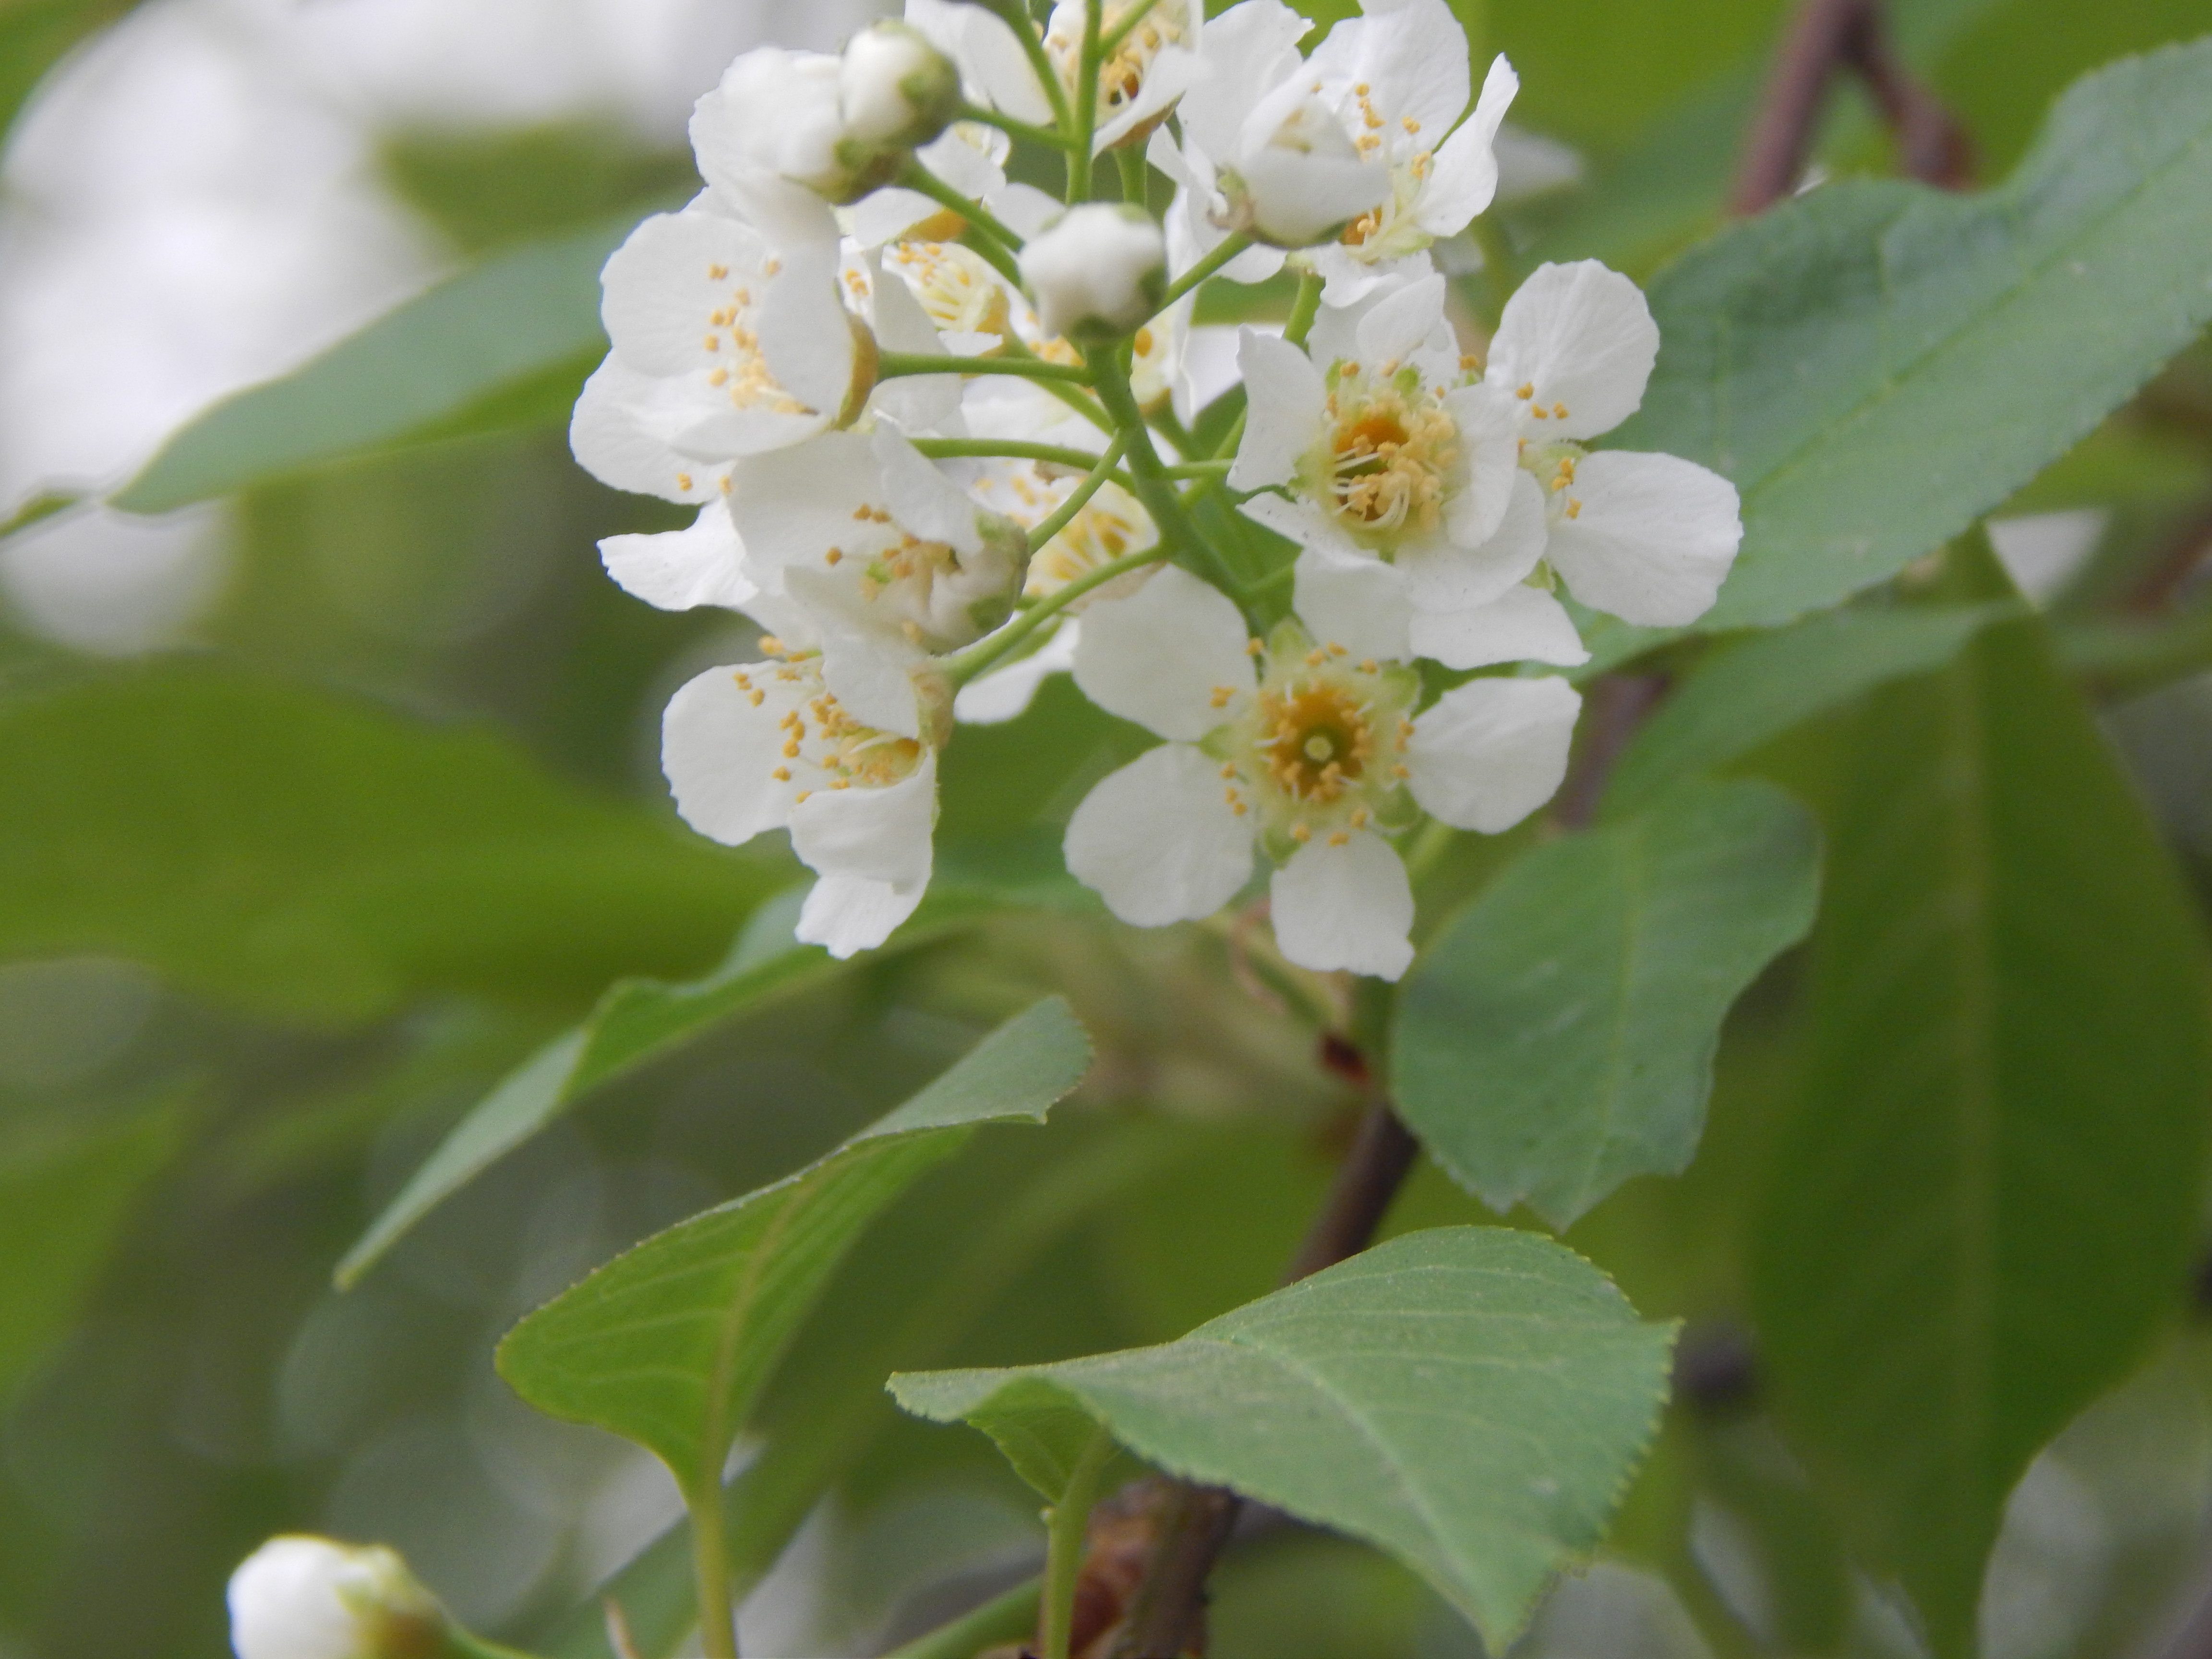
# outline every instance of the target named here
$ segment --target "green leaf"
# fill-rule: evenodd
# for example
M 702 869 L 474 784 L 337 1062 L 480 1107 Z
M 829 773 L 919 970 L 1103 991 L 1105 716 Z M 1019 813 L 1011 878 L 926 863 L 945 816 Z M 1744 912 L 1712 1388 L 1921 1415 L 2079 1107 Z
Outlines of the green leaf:
M 505 741 L 482 729 L 436 729 L 364 703 L 209 665 L 169 659 L 0 706 L 0 774 L 10 781 L 0 838 L 0 957 L 94 951 L 148 963 L 184 989 L 277 1018 L 321 1023 L 362 1019 L 429 992 L 468 993 L 507 1000 L 580 998 L 625 969 L 678 970 L 709 959 L 782 871 L 781 866 L 724 852 L 647 816 L 557 782 Z
M 1747 538 L 1736 568 L 1702 628 L 1769 625 L 1837 602 L 1954 538 L 2072 447 L 2212 319 L 2212 40 L 2114 64 L 2084 79 L 2060 101 L 2037 147 L 2006 185 L 1981 198 L 1958 198 L 1893 182 L 1832 185 L 1724 233 L 1671 268 L 1650 292 L 1664 344 L 1643 410 L 1616 435 L 1622 447 L 1680 453 L 1717 468 L 1742 489 Z
M 1819 895 L 1819 837 L 1812 819 L 1792 799 L 1764 782 L 1692 785 L 1628 821 L 1550 842 L 1522 857 L 1450 925 L 1411 975 L 1398 1000 L 1391 1060 L 1399 1109 L 1434 1158 L 1462 1184 L 1501 1213 L 1520 1200 L 1564 1228 L 1633 1175 L 1678 1173 L 1688 1164 L 1701 1134 L 1720 1026 L 1730 1006 L 1759 971 L 1811 926 Z
M 283 379 L 246 389 L 215 404 L 177 432 L 112 501 L 129 512 L 153 514 L 230 494 L 256 483 L 341 459 L 429 440 L 563 423 L 586 378 L 607 349 L 599 315 L 600 269 L 637 220 L 633 211 L 613 221 L 494 257 L 408 301 Z
M 1054 997 L 1010 1021 L 918 1096 L 806 1170 L 649 1238 L 520 1322 L 499 1346 L 498 1369 L 524 1400 L 552 1415 L 611 1430 L 654 1451 L 694 1502 L 720 1503 L 720 1474 L 729 1449 L 784 1347 L 860 1231 L 921 1174 L 954 1154 L 982 1122 L 1042 1121 L 1049 1106 L 1077 1085 L 1091 1061 L 1088 1041 L 1063 1000 Z
M 2019 619 L 1984 631 L 1948 669 L 1878 692 L 1863 717 L 1830 833 L 1830 893 L 1812 955 L 1810 1058 L 1750 1248 L 1753 1305 L 1778 1412 L 1815 1476 L 1841 1503 L 1872 1565 L 1901 1574 L 1944 1655 L 1970 1651 L 1984 1560 L 2008 1492 L 2042 1443 L 2128 1370 L 2180 1298 L 2197 1238 L 2212 1069 L 2203 956 L 2191 906 L 2091 716 L 2057 671 L 2040 623 Z M 1983 552 L 1972 599 L 2004 591 L 2003 579 Z
M 91 1130 L 55 1124 L 15 1133 L 0 1145 L 0 1404 L 77 1317 L 81 1304 L 143 1189 L 177 1152 L 185 1123 L 182 1111 L 166 1107 Z
M 1074 889 L 1062 869 L 1056 883 L 1040 880 L 1011 890 L 963 883 L 958 871 L 941 872 L 917 910 L 884 945 L 854 962 L 840 963 L 818 946 L 799 945 L 792 935 L 805 890 L 791 890 L 760 907 L 726 963 L 703 980 L 676 985 L 653 979 L 623 979 L 608 988 L 586 1022 L 548 1042 L 468 1112 L 342 1260 L 334 1275 L 341 1289 L 355 1284 L 420 1219 L 487 1168 L 538 1133 L 597 1089 L 686 1044 L 743 1013 L 847 971 L 937 942 L 992 915 L 1022 904 L 1069 900 L 1088 908 L 1088 895 Z
M 2000 601 L 1983 605 L 1850 611 L 1821 616 L 1727 647 L 1709 659 L 1661 705 L 1617 761 L 1604 797 L 1608 816 L 1634 811 L 1675 781 L 1740 757 L 1802 721 L 1840 707 L 1882 683 L 1932 670 L 1950 659 L 1977 631 L 2017 609 Z
M 1668 1386 L 1673 1328 L 1644 1324 L 1602 1274 L 1564 1247 L 1534 1234 L 1504 1229 L 1454 1228 L 1414 1234 L 1385 1244 L 1155 1347 L 1020 1368 L 900 1375 L 890 1385 L 903 1408 L 937 1421 L 965 1420 L 1035 1447 L 1058 1447 L 1076 1420 L 1097 1421 L 1138 1456 L 1186 1479 L 1223 1486 L 1382 1547 L 1421 1574 L 1500 1650 L 1521 1627 L 1548 1577 L 1593 1546 L 1652 1433 Z

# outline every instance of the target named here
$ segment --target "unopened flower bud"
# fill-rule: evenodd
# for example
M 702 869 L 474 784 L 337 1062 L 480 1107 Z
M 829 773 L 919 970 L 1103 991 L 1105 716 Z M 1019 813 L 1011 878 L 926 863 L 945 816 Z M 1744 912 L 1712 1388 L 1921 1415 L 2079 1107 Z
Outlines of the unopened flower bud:
M 1044 332 L 1067 337 L 1121 334 L 1135 329 L 1158 309 L 1164 289 L 1165 246 L 1158 225 L 1133 208 L 1095 203 L 1074 207 L 1028 244 L 1020 258 L 1021 273 L 1036 302 Z
M 902 22 L 884 21 L 855 36 L 844 50 L 838 77 L 844 137 L 864 144 L 909 148 L 928 143 L 939 135 L 961 107 L 962 90 L 958 69 L 918 31 Z
M 450 1628 L 441 1608 L 393 1551 L 380 1547 L 352 1547 L 319 1537 L 293 1535 L 275 1537 L 248 1558 L 232 1575 L 228 1590 L 233 1644 L 238 1659 L 427 1659 L 451 1651 Z

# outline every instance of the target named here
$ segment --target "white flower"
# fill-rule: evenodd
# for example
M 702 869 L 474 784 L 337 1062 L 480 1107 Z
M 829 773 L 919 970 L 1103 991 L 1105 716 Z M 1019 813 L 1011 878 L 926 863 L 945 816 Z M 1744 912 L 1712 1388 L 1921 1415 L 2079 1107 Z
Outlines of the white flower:
M 1235 605 L 1202 581 L 1171 566 L 1132 598 L 1096 606 L 1085 617 L 1073 671 L 1084 692 L 1109 712 L 1144 725 L 1168 741 L 1101 781 L 1078 808 L 1065 836 L 1068 867 L 1125 921 L 1144 927 L 1205 917 L 1231 899 L 1250 879 L 1256 849 L 1278 866 L 1271 880 L 1273 923 L 1284 955 L 1308 968 L 1398 978 L 1412 961 L 1413 898 L 1405 869 L 1385 835 L 1411 826 L 1422 809 L 1455 827 L 1498 833 L 1551 797 L 1563 778 L 1579 697 L 1562 679 L 1483 678 L 1452 690 L 1414 719 L 1419 678 L 1408 666 L 1354 658 L 1340 646 L 1313 644 L 1296 623 L 1285 623 L 1265 646 L 1248 639 Z
M 1047 125 L 1052 120 L 1051 105 L 1025 52 L 1008 23 L 984 7 L 964 0 L 905 0 L 904 21 L 924 33 L 958 66 L 968 95 L 974 101 L 1031 125 Z
M 960 104 L 960 71 L 919 29 L 902 23 L 882 23 L 856 36 L 842 56 L 763 46 L 741 55 L 695 106 L 690 131 L 701 173 L 714 193 L 782 245 L 835 239 L 838 230 L 829 204 L 851 203 L 892 180 L 917 146 L 936 138 Z
M 1516 416 L 1489 390 L 1470 382 L 1443 318 L 1444 278 L 1432 275 L 1382 290 L 1353 310 L 1325 312 L 1307 353 L 1279 338 L 1247 330 L 1239 355 L 1249 392 L 1249 421 L 1228 482 L 1237 490 L 1287 486 L 1290 495 L 1255 495 L 1242 509 L 1251 518 L 1300 543 L 1295 605 L 1313 628 L 1364 657 L 1429 657 L 1461 670 L 1518 659 L 1572 663 L 1586 659 L 1571 623 L 1550 594 L 1526 586 L 1546 548 L 1542 490 L 1517 465 Z
M 912 676 L 932 655 L 972 642 L 1007 618 L 1021 581 L 1028 549 L 1021 526 L 987 509 L 896 432 L 881 426 L 873 434 L 828 433 L 792 451 L 740 462 L 733 476 L 733 515 L 746 551 L 746 574 L 766 594 L 784 596 L 805 611 L 822 640 L 822 677 L 854 717 L 904 738 L 922 735 Z
M 809 248 L 778 256 L 750 224 L 697 205 L 645 219 L 610 259 L 603 274 L 602 315 L 613 349 L 580 399 L 571 428 L 572 447 L 586 468 L 608 483 L 681 501 L 704 502 L 718 492 L 721 465 L 736 457 L 787 447 L 857 413 L 872 382 L 872 343 L 840 300 L 834 251 Z
M 1136 208 L 1103 204 L 1087 204 L 1073 208 L 1026 245 L 1019 258 L 1019 268 L 1037 304 L 1041 325 L 1048 334 L 1071 337 L 1081 331 L 1130 332 L 1158 310 L 1164 285 L 1165 246 L 1158 225 Z
M 918 905 L 931 876 L 939 713 L 922 708 L 909 682 L 911 708 L 902 724 L 930 738 L 878 729 L 857 721 L 824 684 L 820 657 L 806 656 L 708 670 L 677 691 L 663 718 L 663 765 L 681 815 L 695 830 L 727 845 L 740 845 L 765 831 L 787 828 L 794 852 L 820 876 L 802 908 L 796 936 L 843 957 L 880 944 Z
M 1493 145 L 1498 128 L 1518 88 L 1518 78 L 1502 55 L 1492 62 L 1474 109 L 1468 115 L 1470 76 L 1465 32 L 1443 0 L 1362 0 L 1364 16 L 1338 24 L 1307 63 L 1307 73 L 1363 155 L 1388 167 L 1389 195 L 1348 225 L 1339 240 L 1314 252 L 1314 269 L 1328 281 L 1324 295 L 1330 304 L 1349 305 L 1389 273 L 1426 269 L 1425 251 L 1435 239 L 1457 234 L 1492 204 L 1498 179 Z
M 1197 50 L 1202 12 L 1198 0 L 1107 0 L 1101 15 L 1101 42 L 1114 42 L 1102 55 L 1098 70 L 1093 154 L 1144 137 L 1152 131 L 1202 74 Z M 1044 38 L 1045 50 L 1059 73 L 1072 107 L 1080 82 L 1080 60 L 1086 17 L 1085 0 L 1059 0 L 1050 16 Z
M 1180 114 L 1185 141 L 1180 149 L 1156 136 L 1150 158 L 1182 187 L 1170 215 L 1179 269 L 1208 252 L 1234 229 L 1279 247 L 1305 247 L 1384 200 L 1391 184 L 1382 159 L 1364 154 L 1298 54 L 1296 45 L 1311 25 L 1279 0 L 1245 0 L 1204 25 L 1200 50 L 1206 76 L 1203 94 L 1190 99 Z M 1236 281 L 1258 281 L 1280 266 L 1279 258 L 1248 250 L 1221 273 Z
M 1644 296 L 1632 281 L 1594 261 L 1540 266 L 1507 303 L 1492 347 L 1484 385 L 1511 415 L 1520 439 L 1522 466 L 1543 488 L 1549 527 L 1545 557 L 1579 602 L 1643 626 L 1680 626 L 1710 609 L 1740 547 L 1742 533 L 1738 492 L 1728 480 L 1700 465 L 1668 454 L 1588 451 L 1582 441 L 1608 432 L 1639 407 L 1656 356 L 1659 334 Z
M 319 1537 L 292 1535 L 270 1539 L 235 1570 L 227 1589 L 233 1645 L 238 1659 L 393 1659 L 442 1652 L 446 1648 L 444 1613 L 395 1553 L 382 1547 L 350 1547 Z

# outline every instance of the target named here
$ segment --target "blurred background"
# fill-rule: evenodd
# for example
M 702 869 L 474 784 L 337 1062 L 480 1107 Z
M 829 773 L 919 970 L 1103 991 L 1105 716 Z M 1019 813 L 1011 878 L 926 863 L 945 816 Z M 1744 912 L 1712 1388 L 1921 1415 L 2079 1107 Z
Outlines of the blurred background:
M 167 516 L 65 511 L 0 541 L 0 848 L 40 835 L 57 776 L 97 775 L 125 830 L 70 843 L 113 914 L 84 921 L 82 890 L 0 893 L 0 1659 L 161 1659 L 224 1651 L 223 1578 L 262 1536 L 289 1528 L 392 1542 L 467 1622 L 524 1643 L 580 1641 L 566 1616 L 677 1514 L 673 1489 L 642 1455 L 533 1417 L 493 1375 L 490 1346 L 515 1317 L 643 1233 L 784 1172 L 899 1099 L 1047 983 L 1068 990 L 1104 1054 L 1079 1105 L 1044 1133 L 989 1141 L 906 1200 L 837 1282 L 825 1328 L 908 1334 L 879 1365 L 1013 1362 L 1164 1339 L 1267 1287 L 1340 1143 L 1348 1101 L 1226 936 L 1138 936 L 1088 920 L 1002 920 L 811 988 L 611 1088 L 461 1194 L 343 1295 L 331 1269 L 454 1120 L 623 973 L 698 974 L 797 868 L 773 852 L 725 856 L 674 829 L 655 763 L 659 705 L 682 679 L 750 642 L 741 619 L 651 611 L 603 578 L 596 539 L 678 523 L 669 508 L 603 490 L 568 460 L 561 411 L 587 362 L 526 408 L 307 469 Z M 104 491 L 132 476 L 180 423 L 474 264 L 678 200 L 696 185 L 682 136 L 691 100 L 750 44 L 831 46 L 878 9 L 842 0 L 0 0 L 0 517 L 46 489 Z M 1760 1411 L 1735 1252 L 1796 1030 L 1788 963 L 1740 1009 L 1723 1051 L 1712 1132 L 1686 1181 L 1634 1182 L 1572 1234 L 1649 1314 L 1692 1319 L 1680 1397 L 1612 1557 L 1556 1596 L 1524 1650 L 1563 1659 L 1683 1659 L 1720 1651 L 1911 1656 L 1910 1626 L 1861 1572 Z M 2197 578 L 2212 536 L 2212 356 L 2202 345 L 2006 511 L 1996 544 L 2058 634 L 2175 850 L 2212 896 L 2211 616 Z M 1717 223 L 1750 100 L 1785 9 L 1775 0 L 1491 0 L 1486 30 L 1522 72 L 1500 220 L 1520 260 L 1595 255 L 1641 278 Z M 2043 1456 L 2014 1499 L 1983 1610 L 1990 1659 L 2159 1653 L 2212 1582 L 2212 1322 L 2183 1305 L 2158 1356 Z M 749 1653 L 870 1653 L 1034 1559 L 1035 1507 L 980 1437 L 899 1420 L 870 1388 L 834 1400 L 859 1438 L 744 1614 Z M 1905 52 L 1972 132 L 1981 178 L 2008 173 L 2057 90 L 2098 62 L 2212 27 L 2207 0 L 1911 0 L 1892 9 Z M 1474 1639 L 1398 1568 L 1351 1546 L 1277 1527 L 1231 1557 L 1215 1614 L 1219 1659 L 1409 1659 L 1474 1654 Z M 1060 686 L 951 762 L 944 857 L 998 857 L 1010 826 L 1049 834 L 1125 738 Z M 492 898 L 384 872 L 351 890 L 329 876 L 367 845 L 406 848 L 459 776 L 489 783 L 482 806 L 590 849 L 591 879 L 557 862 Z M 1814 180 L 1889 166 L 1872 112 L 1853 90 L 1834 100 Z M 773 1422 L 827 1412 L 834 1341 L 811 1337 L 769 1408 Z M 1425 1173 L 1393 1226 L 1479 1216 Z M 12 732 L 11 709 L 72 697 L 76 725 Z M 184 769 L 186 738 L 237 756 L 236 770 Z

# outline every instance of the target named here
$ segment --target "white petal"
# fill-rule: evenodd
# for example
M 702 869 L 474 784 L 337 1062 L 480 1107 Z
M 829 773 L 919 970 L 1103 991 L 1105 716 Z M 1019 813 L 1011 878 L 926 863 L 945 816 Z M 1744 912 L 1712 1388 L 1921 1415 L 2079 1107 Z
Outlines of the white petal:
M 889 511 L 874 454 L 868 437 L 852 432 L 830 432 L 778 453 L 741 459 L 732 474 L 732 500 L 736 526 L 752 558 L 766 567 L 819 562 L 830 549 L 848 544 L 856 532 L 869 530 L 855 518 L 860 511 Z
M 1366 83 L 1375 107 L 1393 124 L 1410 116 L 1426 130 L 1443 131 L 1464 112 L 1471 92 L 1467 33 L 1443 0 L 1364 0 L 1364 16 L 1338 24 L 1309 60 L 1313 73 L 1348 84 Z
M 1246 518 L 1302 546 L 1328 546 L 1357 552 L 1338 527 L 1303 498 L 1288 498 L 1270 493 L 1261 493 L 1240 504 L 1237 510 Z
M 1250 823 L 1233 814 L 1215 763 L 1188 744 L 1170 743 L 1149 751 L 1096 785 L 1073 815 L 1063 848 L 1069 872 L 1101 895 L 1116 917 L 1137 926 L 1156 926 L 1208 916 L 1234 896 L 1249 878 L 1255 858 Z
M 968 88 L 986 104 L 1020 120 L 1037 125 L 1051 120 L 1050 105 L 1023 48 L 1008 24 L 981 6 L 947 0 L 907 0 L 905 19 L 957 62 Z
M 1352 656 L 1406 659 L 1413 654 L 1410 629 L 1414 617 L 1403 572 L 1362 550 L 1323 544 L 1303 550 L 1295 566 L 1294 610 L 1318 642 L 1340 645 Z
M 1439 274 L 1431 274 L 1386 292 L 1361 315 L 1356 330 L 1359 360 L 1375 366 L 1402 362 L 1413 355 L 1444 317 L 1446 280 Z
M 1446 531 L 1452 542 L 1466 549 L 1480 546 L 1497 533 L 1514 501 L 1523 476 L 1518 463 L 1517 416 L 1510 402 L 1486 386 L 1454 389 L 1443 400 L 1456 429 L 1464 471 L 1460 485 L 1446 502 Z
M 1416 720 L 1407 752 L 1411 792 L 1425 811 L 1455 827 L 1495 834 L 1512 826 L 1553 796 L 1564 779 L 1581 697 L 1563 678 L 1482 678 L 1448 692 Z
M 1631 280 L 1594 260 L 1563 265 L 1550 263 L 1538 268 L 1508 301 L 1492 344 L 1485 380 L 1510 394 L 1531 386 L 1533 398 L 1521 400 L 1526 410 L 1552 410 L 1547 419 L 1530 418 L 1525 429 L 1534 435 L 1579 440 L 1609 431 L 1639 407 L 1658 350 L 1659 334 L 1643 294 Z
M 863 877 L 822 876 L 807 892 L 793 934 L 799 942 L 823 945 L 836 958 L 844 959 L 882 944 L 917 908 L 927 890 L 926 885 L 905 887 Z
M 962 688 L 954 699 L 955 720 L 970 725 L 998 724 L 1012 720 L 1026 711 L 1043 682 L 1054 673 L 1072 670 L 1081 624 L 1079 620 L 1066 620 L 1047 644 L 1027 657 L 988 672 Z
M 933 197 L 901 187 L 887 187 L 872 192 L 850 208 L 848 222 L 848 234 L 863 248 L 873 249 L 901 239 L 911 228 L 945 210 Z
M 1408 598 L 1418 609 L 1442 611 L 1467 610 L 1490 603 L 1528 575 L 1544 555 L 1547 543 L 1545 499 L 1540 484 L 1516 465 L 1507 483 L 1507 507 L 1489 538 L 1471 548 L 1448 544 L 1401 552 L 1396 563 L 1404 574 Z
M 1249 696 L 1256 677 L 1243 620 L 1234 603 L 1201 580 L 1170 564 L 1129 598 L 1097 603 L 1087 609 L 1074 662 L 1074 679 L 1088 697 L 1108 712 L 1145 726 L 1164 738 L 1191 742 L 1235 716 Z
M 707 671 L 678 690 L 664 714 L 662 763 L 681 817 L 696 830 L 719 842 L 735 846 L 788 822 L 793 791 L 769 775 L 780 761 L 784 735 L 779 724 L 796 700 L 777 696 L 757 706 L 734 680 L 738 670 L 725 666 Z M 781 690 L 769 666 L 750 665 L 757 686 Z
M 1271 915 L 1278 946 L 1288 960 L 1316 971 L 1344 970 L 1388 980 L 1398 979 L 1414 957 L 1409 937 L 1415 908 L 1405 866 L 1390 845 L 1371 832 L 1357 831 L 1340 847 L 1316 840 L 1303 848 L 1272 878 Z
M 1279 0 L 1243 0 L 1206 22 L 1201 35 L 1201 53 L 1212 71 L 1203 96 L 1188 100 L 1177 116 L 1195 147 L 1217 163 L 1231 157 L 1243 124 L 1261 99 L 1291 74 L 1303 69 L 1297 46 L 1312 24 Z
M 1492 204 L 1499 175 L 1495 145 L 1497 133 L 1518 89 L 1519 79 L 1502 54 L 1493 60 L 1474 110 L 1437 152 L 1416 205 L 1416 222 L 1431 236 L 1455 235 Z
M 988 204 L 994 215 L 1013 232 L 1025 239 L 1034 236 L 1065 210 L 1061 202 L 1034 186 L 1018 181 L 1011 183 Z
M 702 508 L 691 527 L 659 534 L 635 534 L 606 538 L 599 544 L 604 565 L 611 579 L 630 593 L 663 610 L 681 611 L 708 605 L 742 610 L 760 591 L 744 568 L 744 551 L 726 506 L 717 501 Z
M 919 738 L 921 727 L 912 671 L 926 659 L 927 652 L 906 638 L 889 614 L 870 603 L 860 583 L 812 566 L 787 567 L 783 579 L 790 597 L 802 605 L 819 631 L 823 682 L 850 715 L 863 724 L 898 736 Z
M 1578 600 L 1642 626 L 1680 626 L 1693 621 L 1711 608 L 1736 555 L 1742 537 L 1738 491 L 1726 478 L 1689 461 L 1671 455 L 1602 451 L 1582 460 L 1568 494 L 1581 507 L 1576 517 L 1556 517 L 1551 527 L 1548 556 Z
M 838 252 L 834 242 L 823 246 L 787 249 L 782 255 L 782 266 L 771 279 L 760 308 L 758 327 L 762 357 L 780 384 L 799 400 L 827 418 L 836 418 L 850 394 L 854 374 L 855 342 L 852 319 L 837 297 Z
M 708 318 L 729 301 L 732 288 L 756 278 L 765 249 L 757 232 L 738 220 L 696 210 L 653 216 L 642 221 L 609 259 L 603 271 L 602 320 L 617 354 L 631 368 L 653 375 L 671 375 L 711 367 L 709 354 L 702 349 Z
M 825 875 L 856 876 L 915 889 L 927 884 L 932 867 L 932 835 L 936 816 L 936 757 L 925 752 L 912 775 L 884 787 L 815 790 L 792 811 L 790 820 L 793 849 L 811 867 Z
M 1248 389 L 1248 423 L 1229 477 L 1229 488 L 1243 492 L 1288 483 L 1300 458 L 1321 438 L 1325 422 L 1327 393 L 1322 375 L 1304 352 L 1281 337 L 1247 327 L 1243 331 L 1237 358 Z
M 878 428 L 872 440 L 890 508 L 900 527 L 921 539 L 945 543 L 965 556 L 981 553 L 983 541 L 977 524 L 977 503 L 908 440 L 886 428 Z
M 1571 667 L 1589 660 L 1571 618 L 1554 597 L 1539 588 L 1517 584 L 1486 605 L 1459 611 L 1416 611 L 1410 627 L 1413 653 L 1458 671 L 1512 662 L 1534 661 Z
M 696 425 L 708 405 L 692 392 L 706 391 L 703 383 L 661 379 L 641 374 L 611 354 L 586 381 L 573 413 L 569 434 L 572 451 L 585 470 L 611 488 L 696 504 L 714 498 L 722 475 L 720 468 L 677 451 L 672 437 Z

